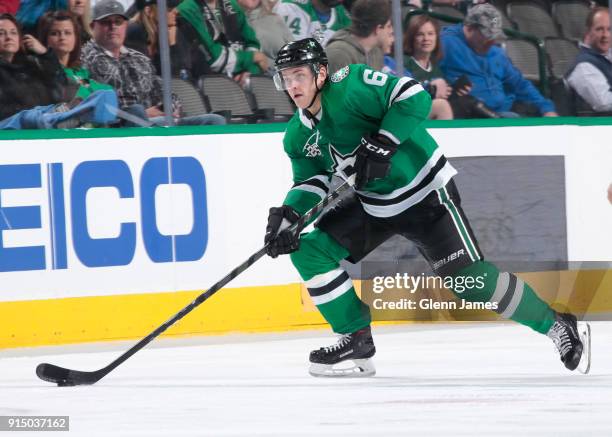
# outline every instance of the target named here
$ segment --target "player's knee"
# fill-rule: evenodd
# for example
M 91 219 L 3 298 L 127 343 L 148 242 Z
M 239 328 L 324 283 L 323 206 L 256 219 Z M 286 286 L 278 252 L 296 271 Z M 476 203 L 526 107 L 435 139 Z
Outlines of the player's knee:
M 313 238 L 310 233 L 306 234 L 303 234 L 300 239 L 300 245 L 298 250 L 290 254 L 290 258 L 293 264 L 299 271 L 301 266 L 308 262 L 315 255 L 317 247 L 315 242 Z

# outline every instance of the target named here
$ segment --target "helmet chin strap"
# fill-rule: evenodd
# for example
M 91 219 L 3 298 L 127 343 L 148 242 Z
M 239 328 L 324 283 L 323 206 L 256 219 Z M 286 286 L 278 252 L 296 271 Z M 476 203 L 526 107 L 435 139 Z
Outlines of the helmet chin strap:
M 306 110 L 310 112 L 310 109 L 314 104 L 317 97 L 321 91 L 322 90 L 317 87 L 317 90 L 310 103 L 306 109 Z
M 311 116 L 308 118 L 315 119 L 314 114 L 310 113 L 310 109 L 314 104 L 317 97 L 320 93 L 322 89 L 318 87 L 317 83 L 318 75 L 318 71 L 314 78 L 316 91 L 310 103 L 305 109 L 305 111 Z

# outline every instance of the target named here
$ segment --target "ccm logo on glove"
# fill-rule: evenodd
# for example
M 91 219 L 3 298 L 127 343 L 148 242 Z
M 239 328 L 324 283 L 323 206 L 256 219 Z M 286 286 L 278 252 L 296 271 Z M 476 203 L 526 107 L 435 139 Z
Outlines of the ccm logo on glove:
M 385 156 L 391 154 L 389 153 L 393 153 L 391 150 L 385 149 L 381 147 L 378 147 L 370 143 L 365 142 L 367 143 L 364 144 L 368 150 L 378 154 L 385 155 Z M 362 145 L 364 140 L 362 138 Z
M 365 135 L 362 139 L 360 145 L 357 151 L 354 166 L 356 174 L 355 189 L 360 190 L 364 188 L 367 184 L 375 180 L 385 178 L 389 173 L 391 164 L 390 160 L 397 150 L 397 146 L 388 138 L 380 134 L 373 135 L 375 136 Z

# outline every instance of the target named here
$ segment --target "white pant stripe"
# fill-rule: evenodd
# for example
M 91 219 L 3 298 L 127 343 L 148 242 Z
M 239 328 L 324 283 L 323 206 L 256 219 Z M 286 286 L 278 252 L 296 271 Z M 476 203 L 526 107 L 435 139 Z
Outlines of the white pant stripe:
M 438 195 L 439 202 L 446 208 L 451 219 L 463 244 L 467 253 L 472 261 L 478 261 L 474 257 L 463 234 L 462 234 L 460 225 L 457 218 L 453 213 L 448 203 L 444 202 L 439 191 L 443 190 L 444 190 L 449 201 L 454 207 L 451 200 L 443 186 L 443 188 L 435 193 Z
M 326 273 L 320 274 L 313 277 L 305 282 L 306 288 L 319 288 L 324 286 L 331 282 L 346 271 L 340 267 Z
M 464 240 L 464 244 L 466 242 L 470 244 L 465 246 L 473 261 L 477 261 L 480 259 L 480 255 L 478 252 L 477 248 L 472 239 L 469 231 L 463 220 L 463 219 L 459 210 L 450 196 L 445 185 L 442 189 L 445 193 L 448 200 L 453 206 L 456 212 L 457 218 L 460 223 L 461 228 L 464 230 L 468 241 Z M 476 255 L 477 258 L 475 260 L 473 255 Z M 451 214 L 452 216 L 452 211 L 449 211 Z M 461 231 L 458 229 L 459 233 Z
M 509 283 L 510 277 L 508 272 L 500 272 L 498 276 L 496 288 L 494 293 L 489 302 L 494 303 L 499 303 L 507 291 Z
M 505 311 L 501 314 L 504 318 L 508 319 L 513 316 L 522 299 L 524 287 L 524 282 L 520 279 L 517 278 L 515 290 L 512 291 L 513 295 L 511 301 Z
M 349 278 L 343 283 L 338 287 L 330 292 L 320 296 L 313 296 L 312 299 L 315 305 L 319 305 L 327 303 L 339 297 L 351 289 L 353 285 L 352 280 Z

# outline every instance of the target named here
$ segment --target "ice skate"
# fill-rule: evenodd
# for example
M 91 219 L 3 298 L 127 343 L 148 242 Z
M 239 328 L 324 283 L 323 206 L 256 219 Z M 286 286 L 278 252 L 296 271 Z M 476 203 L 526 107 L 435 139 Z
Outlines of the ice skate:
M 375 353 L 375 348 L 371 333 L 370 326 L 350 334 L 343 334 L 336 344 L 315 350 L 310 353 L 310 360 L 311 364 L 309 372 L 312 376 L 321 377 L 365 377 L 374 376 L 376 372 L 373 362 L 371 358 Z
M 569 370 L 577 370 L 581 373 L 585 374 L 589 372 L 591 363 L 590 342 L 590 327 L 588 323 L 584 322 L 578 323 L 575 315 L 564 313 L 557 313 L 555 322 L 546 335 L 551 338 L 559 352 L 561 360 Z

